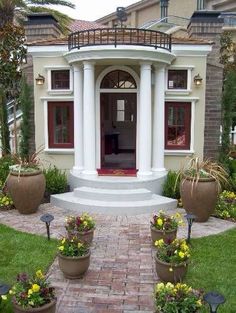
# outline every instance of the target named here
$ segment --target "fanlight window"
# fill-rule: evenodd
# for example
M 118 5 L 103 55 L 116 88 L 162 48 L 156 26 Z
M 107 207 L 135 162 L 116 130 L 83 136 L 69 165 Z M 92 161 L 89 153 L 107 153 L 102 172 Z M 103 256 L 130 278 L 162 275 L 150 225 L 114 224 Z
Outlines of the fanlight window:
M 128 72 L 120 70 L 114 70 L 116 71 L 112 71 L 105 76 L 102 81 L 100 87 L 106 89 L 135 89 L 137 88 L 136 83 L 134 79 Z

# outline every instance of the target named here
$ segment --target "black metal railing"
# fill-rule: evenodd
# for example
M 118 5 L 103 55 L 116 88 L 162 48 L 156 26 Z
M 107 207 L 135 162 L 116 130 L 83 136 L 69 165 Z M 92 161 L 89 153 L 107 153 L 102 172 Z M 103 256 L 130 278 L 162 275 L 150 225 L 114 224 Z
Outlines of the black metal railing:
M 171 35 L 162 32 L 150 30 L 131 28 L 100 28 L 98 29 L 93 29 L 82 31 L 75 32 L 69 35 L 68 40 L 68 45 L 69 51 L 73 49 L 79 49 L 82 47 L 90 46 L 107 45 L 114 45 L 115 47 L 119 45 L 131 45 L 148 46 L 156 48 L 154 49 L 160 48 L 165 49 L 171 52 Z

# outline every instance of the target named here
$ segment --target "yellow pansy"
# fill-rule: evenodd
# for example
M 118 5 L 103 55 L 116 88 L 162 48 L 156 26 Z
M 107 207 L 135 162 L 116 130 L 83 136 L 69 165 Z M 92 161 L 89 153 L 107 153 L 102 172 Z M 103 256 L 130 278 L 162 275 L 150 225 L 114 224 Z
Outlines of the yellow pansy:
M 40 286 L 37 284 L 33 284 L 32 287 L 33 292 L 38 292 L 40 290 Z
M 66 240 L 64 237 L 61 242 L 61 244 L 64 244 Z
M 3 300 L 7 300 L 7 295 L 1 295 L 1 299 Z
M 179 253 L 179 257 L 182 258 L 186 257 L 185 256 L 185 253 L 181 251 Z
M 162 239 L 158 240 L 155 241 L 155 246 L 160 247 L 164 244 L 164 240 Z
M 161 227 L 163 224 L 163 220 L 160 218 L 157 219 L 157 224 Z
M 83 223 L 84 226 L 87 226 L 88 224 L 87 220 L 86 222 L 85 220 Z
M 83 245 L 83 244 L 79 242 L 78 245 L 78 249 L 80 249 Z
M 202 305 L 202 303 L 200 299 L 198 300 L 197 301 L 197 306 L 201 307 Z
M 36 277 L 40 279 L 44 278 L 44 276 L 41 270 L 37 270 L 39 271 L 36 271 Z
M 60 246 L 57 248 L 61 251 L 65 250 L 64 249 L 64 246 Z
M 28 296 L 32 295 L 33 294 L 33 290 L 31 289 L 29 289 L 28 292 Z

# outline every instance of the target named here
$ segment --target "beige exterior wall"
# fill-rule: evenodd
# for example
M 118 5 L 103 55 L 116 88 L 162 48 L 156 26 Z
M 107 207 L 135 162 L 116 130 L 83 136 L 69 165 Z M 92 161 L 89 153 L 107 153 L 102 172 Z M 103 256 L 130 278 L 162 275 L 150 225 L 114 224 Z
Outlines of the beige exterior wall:
M 206 8 L 209 10 L 226 11 L 231 12 L 236 11 L 236 2 L 233 0 L 206 0 Z
M 194 120 L 194 136 L 193 140 L 194 144 L 193 149 L 196 155 L 203 157 L 204 132 L 205 92 L 204 82 L 200 87 L 196 87 L 193 82 L 193 77 L 199 73 L 205 82 L 206 65 L 206 61 L 205 57 L 199 56 L 182 56 L 184 57 L 179 56 L 173 63 L 172 66 L 177 66 L 183 68 L 187 65 L 192 67 L 191 74 L 191 84 L 189 93 L 166 92 L 166 101 L 179 101 L 190 102 L 196 98 Z M 35 86 L 35 101 L 36 147 L 38 149 L 44 145 L 45 135 L 45 117 L 44 111 L 45 102 L 55 100 L 62 101 L 62 96 L 64 101 L 72 101 L 73 93 L 69 94 L 52 95 L 48 93 L 47 67 L 54 66 L 68 66 L 68 65 L 62 55 L 58 57 L 34 57 L 34 76 L 36 77 L 39 73 L 46 78 L 45 84 L 42 86 Z M 43 152 L 40 157 L 46 167 L 51 164 L 55 165 L 59 168 L 67 171 L 73 167 L 74 163 L 74 157 L 73 152 L 65 154 L 59 152 L 51 152 Z M 169 151 L 165 153 L 165 167 L 168 169 L 179 169 L 187 154 L 176 153 L 175 155 L 169 155 Z M 100 74 L 108 65 L 100 65 L 96 67 L 95 75 L 97 79 Z M 139 75 L 139 64 L 130 67 Z

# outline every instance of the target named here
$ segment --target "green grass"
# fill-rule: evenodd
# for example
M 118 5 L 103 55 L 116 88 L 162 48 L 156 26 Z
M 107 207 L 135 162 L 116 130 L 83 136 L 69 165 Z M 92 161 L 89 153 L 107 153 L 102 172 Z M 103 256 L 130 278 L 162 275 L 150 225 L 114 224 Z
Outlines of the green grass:
M 186 282 L 194 288 L 202 288 L 207 292 L 212 290 L 221 293 L 225 296 L 226 300 L 224 305 L 219 306 L 218 313 L 236 313 L 236 229 L 232 229 L 219 235 L 210 236 L 192 240 L 192 255 L 191 262 L 186 279 Z
M 52 240 L 48 241 L 46 237 L 44 237 L 16 231 L 6 226 L 0 224 L 0 281 L 7 283 L 11 285 L 13 284 L 18 273 L 22 272 L 26 272 L 33 275 L 37 269 L 41 269 L 44 272 L 46 272 L 53 261 L 55 257 L 57 249 L 57 240 Z M 0 312 L 8 313 L 12 313 L 11 307 L 9 303 L 3 303 L 0 307 Z

